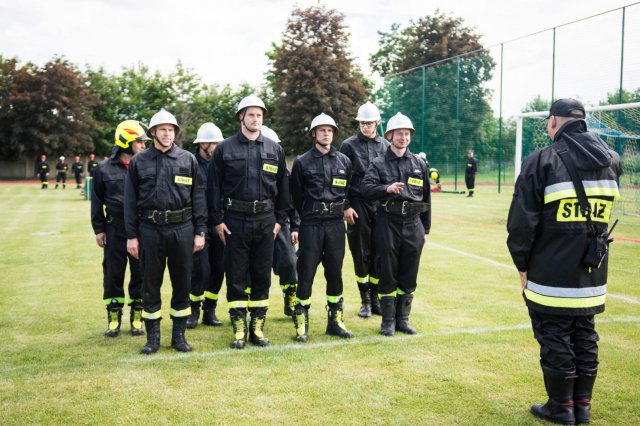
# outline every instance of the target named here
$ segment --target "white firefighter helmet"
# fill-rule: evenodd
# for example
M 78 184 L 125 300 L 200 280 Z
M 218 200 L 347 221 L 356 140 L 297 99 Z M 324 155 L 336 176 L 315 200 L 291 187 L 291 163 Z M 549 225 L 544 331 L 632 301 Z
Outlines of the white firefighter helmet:
M 333 118 L 328 115 L 324 113 L 322 113 L 315 117 L 312 121 L 308 132 L 312 137 L 312 131 L 317 127 L 322 125 L 326 125 L 330 126 L 334 129 L 334 133 L 338 133 L 338 128 Z
M 277 143 L 280 143 L 281 141 L 277 134 L 274 130 L 270 128 L 265 125 L 262 125 L 261 130 L 262 135 L 272 140 Z
M 149 129 L 147 133 L 150 137 L 153 137 L 150 132 L 154 128 L 159 125 L 164 124 L 170 124 L 174 126 L 176 135 L 176 137 L 180 129 L 180 128 L 174 115 L 169 112 L 162 107 L 161 110 L 152 116 L 149 125 Z
M 64 156 L 60 156 L 59 159 L 59 160 L 64 161 L 65 159 L 65 157 Z
M 250 94 L 242 99 L 238 105 L 236 112 L 236 119 L 238 119 L 241 112 L 245 109 L 249 107 L 258 107 L 262 109 L 265 116 L 267 114 L 267 110 L 264 103 L 258 96 L 254 94 Z
M 373 104 L 368 101 L 358 108 L 358 112 L 356 120 L 362 122 L 369 122 L 380 121 L 381 119 L 380 113 L 377 107 Z
M 225 140 L 221 131 L 215 124 L 210 122 L 206 122 L 200 126 L 197 133 L 197 137 L 193 143 L 216 143 Z
M 402 129 L 409 129 L 412 135 L 415 131 L 415 130 L 410 119 L 406 116 L 399 112 L 388 120 L 386 131 L 385 134 L 385 138 L 389 140 L 391 132 L 395 130 Z

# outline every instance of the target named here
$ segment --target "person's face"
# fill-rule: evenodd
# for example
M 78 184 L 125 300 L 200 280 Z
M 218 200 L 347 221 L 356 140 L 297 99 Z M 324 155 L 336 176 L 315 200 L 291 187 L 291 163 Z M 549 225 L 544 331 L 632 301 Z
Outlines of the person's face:
M 259 132 L 263 122 L 263 110 L 258 107 L 248 107 L 244 112 L 242 119 L 244 126 L 248 131 L 252 132 Z
M 46 161 L 46 155 L 42 155 L 41 157 L 41 161 Z
M 145 141 L 135 140 L 131 142 L 131 145 L 132 151 L 134 155 L 144 150 L 145 148 Z
M 90 154 L 90 159 L 93 160 L 95 159 L 95 154 Z
M 74 160 L 76 163 L 80 161 L 80 157 L 79 156 L 75 156 L 77 157 L 74 157 Z
M 359 122 L 359 128 L 361 132 L 364 136 L 370 138 L 371 140 L 374 136 L 375 138 L 378 122 L 376 121 L 363 121 Z
M 174 141 L 175 137 L 175 129 L 173 125 L 169 124 L 161 124 L 155 127 L 155 139 L 161 146 L 165 148 L 169 148 Z
M 215 143 L 200 143 L 199 145 L 199 149 L 203 157 L 208 160 L 211 159 L 212 156 L 217 144 Z
M 468 152 L 468 158 L 471 159 L 474 157 L 474 153 L 472 152 Z
M 320 125 L 315 130 L 315 134 L 316 142 L 322 146 L 326 147 L 331 145 L 333 138 L 334 130 L 331 126 L 327 125 Z
M 392 142 L 394 146 L 399 149 L 403 149 L 407 147 L 410 143 L 411 137 L 411 131 L 408 129 L 398 129 L 393 131 L 392 138 Z

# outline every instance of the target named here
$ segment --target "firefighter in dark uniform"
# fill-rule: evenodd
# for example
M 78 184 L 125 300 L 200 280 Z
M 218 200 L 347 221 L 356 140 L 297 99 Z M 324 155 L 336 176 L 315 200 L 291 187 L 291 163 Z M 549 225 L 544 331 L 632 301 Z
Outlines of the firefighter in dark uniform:
M 253 345 L 268 346 L 268 339 L 263 335 L 269 301 L 274 240 L 287 218 L 287 210 L 289 206 L 289 194 L 284 151 L 280 145 L 262 135 L 260 130 L 266 109 L 262 100 L 255 95 L 249 95 L 240 101 L 235 117 L 241 122 L 241 129 L 237 134 L 224 140 L 215 151 L 210 165 L 207 201 L 209 205 L 210 219 L 218 235 L 225 245 L 224 258 L 228 305 L 234 333 L 232 348 L 244 349 L 247 337 L 247 308 L 251 314 L 251 322 L 249 328 L 249 340 Z M 250 279 L 251 291 L 246 293 Z
M 604 311 L 607 279 L 607 256 L 599 267 L 588 267 L 584 259 L 591 236 L 600 236 L 601 241 L 607 241 L 607 229 L 613 202 L 619 198 L 618 180 L 622 172 L 619 155 L 608 149 L 607 145 L 593 133 L 587 132 L 585 109 L 579 101 L 567 98 L 556 101 L 551 107 L 547 125 L 548 133 L 554 144 L 528 155 L 516 183 L 507 223 L 508 235 L 507 245 L 520 275 L 523 294 L 531 319 L 534 335 L 540 345 L 540 359 L 548 400 L 547 404 L 531 406 L 532 415 L 559 423 L 589 423 L 592 391 L 598 369 L 598 335 L 595 329 L 594 315 Z M 582 214 L 573 181 L 560 155 L 568 155 L 572 160 L 583 184 L 592 212 Z M 586 214 L 592 219 L 587 223 Z
M 88 172 L 90 177 L 93 177 L 94 173 L 97 168 L 99 163 L 95 159 L 95 154 L 91 153 L 90 158 L 87 164 L 87 166 Z
M 350 338 L 354 335 L 348 331 L 343 320 L 343 291 L 342 268 L 345 250 L 344 212 L 347 205 L 347 194 L 352 174 L 351 161 L 344 155 L 331 146 L 334 137 L 338 129 L 333 118 L 323 113 L 312 119 L 309 133 L 314 140 L 313 147 L 294 161 L 290 181 L 290 187 L 294 205 L 301 219 L 299 235 L 299 253 L 297 268 L 299 281 L 293 318 L 296 331 L 296 341 L 308 342 L 309 311 L 311 303 L 312 286 L 318 265 L 322 262 L 327 283 L 326 293 L 328 317 L 326 333 L 344 338 Z
M 361 295 L 361 306 L 358 316 L 365 318 L 370 317 L 372 313 L 377 315 L 381 314 L 378 296 L 378 288 L 379 274 L 374 260 L 376 256 L 375 240 L 376 208 L 377 202 L 368 201 L 362 196 L 361 181 L 371 161 L 384 154 L 390 143 L 376 132 L 381 119 L 378 108 L 369 101 L 359 108 L 356 119 L 359 123 L 360 132 L 344 141 L 339 150 L 350 159 L 353 167 L 353 175 L 349 190 L 349 203 L 350 207 L 345 213 L 345 219 L 347 223 L 347 237 L 350 250 L 352 254 L 357 284 Z
M 42 154 L 40 161 L 36 164 L 35 173 L 39 176 L 41 183 L 41 189 L 48 189 L 48 176 L 50 168 L 49 164 L 46 160 L 46 155 Z
M 127 248 L 130 254 L 140 259 L 143 279 L 143 316 L 147 333 L 147 342 L 140 353 L 149 354 L 157 351 L 160 343 L 161 297 L 160 291 L 167 264 L 172 283 L 171 316 L 173 323 L 171 346 L 181 352 L 192 351 L 185 338 L 186 321 L 191 312 L 189 296 L 194 253 L 204 248 L 206 232 L 206 203 L 197 162 L 193 155 L 175 145 L 174 141 L 180 129 L 174 116 L 162 109 L 152 117 L 147 134 L 153 139 L 153 145 L 132 158 L 125 186 L 125 222 L 127 238 Z
M 191 314 L 187 321 L 187 328 L 196 328 L 199 320 L 201 306 L 203 313 L 203 325 L 221 326 L 222 324 L 215 314 L 219 294 L 224 278 L 224 266 L 223 261 L 224 245 L 213 229 L 207 236 L 205 247 L 202 251 L 193 254 L 193 264 L 192 283 L 190 295 L 191 305 Z M 215 124 L 208 122 L 200 126 L 197 133 L 197 137 L 194 141 L 198 148 L 195 155 L 203 180 L 203 191 L 207 194 L 206 189 L 209 163 L 218 144 L 224 139 L 221 131 Z
M 408 323 L 417 282 L 419 263 L 426 236 L 430 232 L 431 218 L 430 201 L 431 197 L 428 170 L 424 161 L 417 155 L 411 153 L 408 148 L 414 129 L 410 119 L 399 112 L 388 122 L 385 137 L 391 140 L 391 144 L 384 156 L 374 159 L 368 169 L 362 182 L 363 195 L 372 200 L 380 200 L 375 234 L 380 274 L 379 292 L 382 311 L 381 333 L 386 336 L 393 336 L 396 330 L 409 334 L 416 334 L 416 330 Z
M 74 162 L 72 165 L 72 171 L 74 174 L 75 179 L 77 184 L 77 189 L 81 188 L 82 178 L 84 171 L 84 163 L 80 161 L 80 157 L 75 155 Z
M 467 154 L 468 156 L 465 169 L 465 182 L 468 192 L 467 197 L 473 197 L 475 190 L 475 176 L 477 172 L 477 163 L 474 157 L 474 150 L 469 150 Z
M 67 172 L 69 168 L 68 164 L 65 161 L 65 156 L 60 156 L 58 161 L 56 165 L 57 174 L 56 175 L 56 182 L 55 189 L 59 188 L 59 183 L 62 182 L 62 188 L 65 189 L 66 187 L 66 178 Z
M 108 327 L 104 336 L 115 337 L 120 333 L 122 313 L 125 302 L 124 283 L 127 260 L 129 264 L 130 274 L 128 289 L 129 298 L 131 334 L 135 336 L 144 335 L 142 324 L 142 280 L 139 261 L 127 253 L 127 240 L 124 223 L 124 203 L 125 181 L 132 156 L 144 150 L 147 138 L 145 125 L 135 120 L 126 120 L 119 124 L 115 133 L 115 145 L 110 159 L 101 163 L 94 173 L 94 183 L 91 198 L 91 220 L 97 244 L 104 249 L 103 266 L 103 301 L 107 309 Z
M 294 241 L 298 241 L 299 221 L 299 217 L 296 213 L 295 209 L 291 206 L 288 213 L 288 223 L 284 223 L 274 242 L 274 251 L 272 267 L 274 274 L 278 276 L 280 287 L 283 293 L 284 315 L 291 316 L 295 308 L 297 284 L 298 280 L 296 268 L 297 260 L 297 256 Z M 276 132 L 267 126 L 263 125 L 260 132 L 266 137 L 277 143 L 281 142 Z M 287 180 L 290 175 L 287 169 Z

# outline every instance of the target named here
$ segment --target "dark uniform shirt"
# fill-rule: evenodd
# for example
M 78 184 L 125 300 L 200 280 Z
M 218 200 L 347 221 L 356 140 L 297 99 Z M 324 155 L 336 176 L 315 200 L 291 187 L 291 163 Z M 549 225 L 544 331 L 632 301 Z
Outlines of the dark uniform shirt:
M 45 174 L 49 172 L 49 164 L 45 161 L 41 161 L 43 162 L 39 162 L 36 166 L 36 173 L 41 174 Z
M 294 163 L 291 175 L 291 191 L 294 205 L 302 220 L 313 218 L 323 218 L 331 215 L 322 215 L 318 212 L 313 212 L 313 202 L 335 203 L 346 200 L 352 173 L 352 167 L 349 158 L 332 147 L 328 153 L 324 154 L 314 147 L 297 158 Z
M 371 162 L 376 158 L 383 155 L 386 151 L 390 144 L 386 139 L 379 135 L 372 139 L 367 138 L 361 132 L 345 140 L 340 147 L 340 152 L 346 155 L 350 160 L 352 164 L 353 174 L 349 189 L 349 198 L 362 198 L 361 182 Z
M 274 204 L 276 221 L 282 225 L 286 223 L 289 205 L 289 185 L 286 176 L 286 164 L 284 151 L 280 145 L 261 135 L 254 141 L 248 139 L 239 131 L 237 134 L 221 142 L 215 151 L 209 166 L 208 183 L 208 197 L 210 220 L 214 226 L 222 223 L 224 218 L 223 203 L 226 199 L 245 201 L 262 201 L 271 200 Z
M 59 172 L 66 173 L 68 170 L 68 164 L 63 162 L 63 163 L 58 162 L 56 165 L 56 170 Z
M 418 156 L 411 153 L 408 148 L 400 158 L 389 147 L 384 155 L 373 160 L 362 182 L 363 195 L 367 198 L 374 200 L 381 200 L 383 204 L 387 201 L 398 202 L 423 202 L 429 204 L 427 211 L 420 213 L 420 218 L 425 230 L 425 234 L 430 233 L 431 217 L 430 200 L 431 194 L 427 168 L 425 162 Z M 404 182 L 404 188 L 400 194 L 390 194 L 386 192 L 387 187 L 396 182 Z
M 124 202 L 125 180 L 127 173 L 127 166 L 115 155 L 108 160 L 102 162 L 94 172 L 93 189 L 91 197 L 91 220 L 93 229 L 96 234 L 105 232 L 108 217 L 124 220 Z
M 89 174 L 91 176 L 93 176 L 94 173 L 99 164 L 98 161 L 94 160 L 89 160 L 87 165 Z
M 474 176 L 477 171 L 477 164 L 475 159 L 473 158 L 468 158 L 466 163 L 466 167 L 465 172 L 466 176 Z
M 76 175 L 81 174 L 83 173 L 84 169 L 84 164 L 81 162 L 75 162 L 72 166 L 72 170 Z
M 194 225 L 194 233 L 198 234 L 206 231 L 206 205 L 204 192 L 199 181 L 201 177 L 197 161 L 192 154 L 174 145 L 166 152 L 161 152 L 153 146 L 133 156 L 130 164 L 125 187 L 125 226 L 128 239 L 137 238 L 139 221 L 139 213 L 143 210 L 174 211 L 181 210 L 188 207 L 192 207 L 192 221 Z

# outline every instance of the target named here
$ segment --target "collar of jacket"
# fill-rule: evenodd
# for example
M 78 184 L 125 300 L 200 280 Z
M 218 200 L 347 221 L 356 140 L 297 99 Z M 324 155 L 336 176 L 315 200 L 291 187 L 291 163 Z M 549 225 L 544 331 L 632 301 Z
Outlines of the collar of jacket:
M 238 134 L 238 138 L 240 142 L 242 142 L 247 143 L 251 141 L 241 132 L 243 131 L 239 131 Z M 255 143 L 256 142 L 264 143 L 264 138 L 261 132 L 257 139 L 255 139 Z
M 357 136 L 357 139 L 363 142 L 370 142 L 368 141 L 380 143 L 382 142 L 382 139 L 380 135 L 376 133 L 376 136 L 373 138 L 369 138 L 362 134 L 362 132 L 358 132 L 356 136 Z
M 315 143 L 312 149 L 312 153 L 314 157 L 319 158 L 325 155 L 332 156 L 336 156 L 336 152 L 337 152 L 334 146 L 333 145 L 331 146 L 329 151 L 325 154 L 318 150 Z
M 392 160 L 396 160 L 400 158 L 402 158 L 409 157 L 411 153 L 408 147 L 406 149 L 403 155 L 399 157 L 393 152 L 391 148 L 391 144 L 387 149 L 386 153 L 385 154 L 385 159 L 390 161 Z
M 564 132 L 568 133 L 573 132 L 583 133 L 587 131 L 587 122 L 583 119 L 571 119 L 561 126 L 556 133 L 554 138 L 554 142 L 558 141 L 561 136 Z
M 146 149 L 151 152 L 150 153 L 150 154 L 152 158 L 154 158 L 160 155 L 166 155 L 172 158 L 177 158 L 176 151 L 176 145 L 177 144 L 173 143 L 169 150 L 165 152 L 162 152 L 158 150 L 155 146 L 155 144 Z

